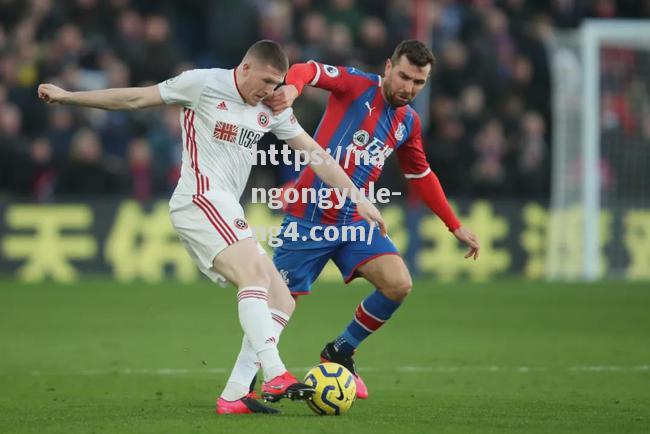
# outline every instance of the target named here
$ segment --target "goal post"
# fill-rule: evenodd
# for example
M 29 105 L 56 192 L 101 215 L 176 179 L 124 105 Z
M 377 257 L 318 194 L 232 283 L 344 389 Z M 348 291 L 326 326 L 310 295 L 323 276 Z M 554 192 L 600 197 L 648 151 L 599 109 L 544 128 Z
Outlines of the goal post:
M 553 120 L 551 194 L 546 271 L 547 278 L 593 280 L 604 277 L 622 277 L 626 275 L 622 247 L 605 247 L 613 235 L 618 238 L 622 211 L 650 206 L 650 142 L 646 158 L 640 154 L 638 159 L 624 157 L 626 153 L 634 152 L 644 122 L 650 121 L 650 20 L 586 20 L 577 31 L 558 34 L 549 46 L 552 78 Z

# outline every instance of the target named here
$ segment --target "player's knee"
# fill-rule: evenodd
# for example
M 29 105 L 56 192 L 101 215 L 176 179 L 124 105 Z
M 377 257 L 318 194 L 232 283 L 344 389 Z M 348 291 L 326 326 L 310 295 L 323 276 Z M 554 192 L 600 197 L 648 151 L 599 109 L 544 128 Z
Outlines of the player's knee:
M 281 310 L 287 314 L 292 315 L 295 309 L 296 303 L 295 299 L 294 299 L 289 292 L 286 297 L 283 297 L 282 304 L 283 306 Z
M 262 261 L 256 260 L 245 262 L 245 264 L 238 270 L 239 279 L 238 277 L 239 282 L 235 282 L 240 286 L 260 286 L 265 288 L 269 288 L 271 283 L 271 277 Z
M 403 300 L 409 295 L 412 289 L 412 281 L 409 275 L 403 278 L 399 279 L 396 285 L 396 292 L 399 297 Z
M 392 280 L 378 289 L 388 298 L 392 300 L 397 302 L 401 302 L 410 294 L 412 287 L 412 281 L 409 275 Z

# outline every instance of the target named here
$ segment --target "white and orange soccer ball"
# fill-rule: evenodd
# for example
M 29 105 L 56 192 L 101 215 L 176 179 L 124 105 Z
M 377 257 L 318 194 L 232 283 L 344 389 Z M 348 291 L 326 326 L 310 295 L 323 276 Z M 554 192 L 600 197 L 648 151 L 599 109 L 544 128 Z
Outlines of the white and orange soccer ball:
M 352 405 L 356 397 L 356 384 L 352 373 L 344 367 L 335 363 L 321 363 L 310 370 L 306 375 L 304 382 L 307 385 L 314 388 L 315 392 L 311 398 L 307 402 L 308 406 L 316 413 L 320 415 L 340 415 L 348 411 Z

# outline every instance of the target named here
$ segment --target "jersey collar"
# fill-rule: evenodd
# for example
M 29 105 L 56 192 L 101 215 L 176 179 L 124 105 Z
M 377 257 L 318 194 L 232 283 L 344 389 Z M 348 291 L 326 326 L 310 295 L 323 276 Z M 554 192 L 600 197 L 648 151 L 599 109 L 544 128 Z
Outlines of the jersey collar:
M 236 73 L 237 66 L 232 70 L 233 72 L 233 76 L 234 86 L 237 91 L 238 94 L 244 104 L 247 104 L 242 93 L 241 92 L 238 85 Z

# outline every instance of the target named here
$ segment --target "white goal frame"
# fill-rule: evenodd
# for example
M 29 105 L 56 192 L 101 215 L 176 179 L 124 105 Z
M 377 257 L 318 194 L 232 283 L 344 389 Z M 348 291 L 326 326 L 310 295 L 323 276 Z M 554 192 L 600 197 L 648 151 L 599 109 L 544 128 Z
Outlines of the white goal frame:
M 599 218 L 601 207 L 600 175 L 599 162 L 601 153 L 600 128 L 600 47 L 605 44 L 612 44 L 632 48 L 639 47 L 650 49 L 650 20 L 592 20 L 584 20 L 579 30 L 582 88 L 582 120 L 581 124 L 582 172 L 581 176 L 582 192 L 581 202 L 583 214 L 583 250 L 581 279 L 592 281 L 601 277 L 600 262 L 600 241 Z M 552 180 L 552 192 L 551 201 L 563 187 L 554 176 Z M 558 144 L 554 142 L 555 155 L 553 165 L 564 164 L 557 157 Z

